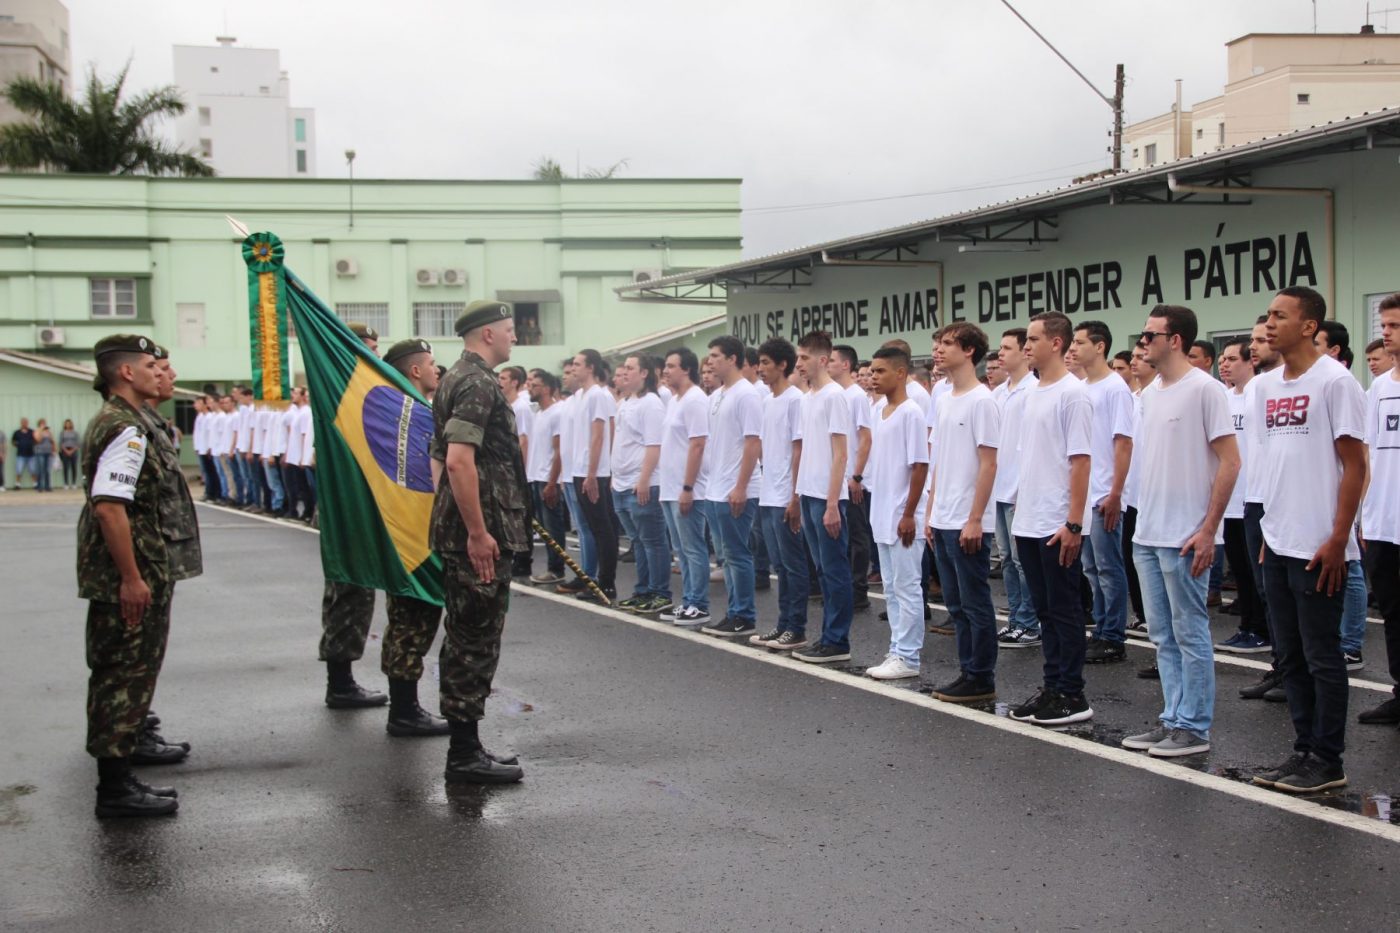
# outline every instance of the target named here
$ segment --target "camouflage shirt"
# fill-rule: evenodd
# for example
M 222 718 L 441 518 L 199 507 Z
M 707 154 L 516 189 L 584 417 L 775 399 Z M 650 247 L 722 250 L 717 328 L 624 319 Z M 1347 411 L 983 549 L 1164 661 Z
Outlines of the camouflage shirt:
M 431 452 L 433 459 L 446 462 L 449 443 L 471 444 L 476 450 L 480 503 L 486 528 L 503 551 L 525 551 L 531 546 L 526 529 L 527 488 L 513 411 L 500 389 L 496 374 L 477 353 L 467 350 L 443 377 L 433 400 L 434 430 Z M 451 489 L 448 472 L 444 469 L 435 493 L 430 534 L 430 545 L 439 552 L 463 552 L 467 549 L 468 533 Z
M 171 581 L 167 546 L 160 515 L 161 469 L 159 458 L 150 452 L 150 426 L 140 413 L 123 399 L 114 395 L 88 424 L 83 442 L 83 472 L 87 497 L 78 522 L 77 572 L 80 598 L 118 603 L 121 576 L 108 550 L 93 509 L 98 502 L 119 502 L 126 507 L 137 567 L 147 585 L 154 589 Z
M 156 457 L 161 469 L 161 490 L 159 503 L 162 529 L 166 542 L 172 581 L 188 579 L 202 574 L 202 552 L 195 506 L 180 464 L 179 452 L 174 443 L 168 422 L 153 408 L 144 407 L 141 413 L 149 428 L 151 441 L 148 455 Z

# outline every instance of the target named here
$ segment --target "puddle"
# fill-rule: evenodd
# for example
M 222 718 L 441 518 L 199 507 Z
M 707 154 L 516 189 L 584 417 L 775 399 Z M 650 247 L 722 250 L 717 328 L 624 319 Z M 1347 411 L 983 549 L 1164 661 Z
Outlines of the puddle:
M 29 814 L 25 813 L 19 803 L 19 799 L 33 794 L 37 791 L 37 786 L 30 784 L 14 784 L 0 789 L 0 825 L 11 826 L 27 823 L 30 819 Z
M 493 711 L 499 712 L 509 716 L 517 716 L 533 712 L 537 709 L 534 704 L 501 688 L 493 688 L 490 694 L 490 698 L 493 704 Z

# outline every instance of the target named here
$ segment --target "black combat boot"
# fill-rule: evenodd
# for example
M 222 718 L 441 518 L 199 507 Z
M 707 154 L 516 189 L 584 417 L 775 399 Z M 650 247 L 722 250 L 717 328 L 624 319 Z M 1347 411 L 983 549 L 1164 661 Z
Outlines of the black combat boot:
M 99 818 L 166 816 L 177 812 L 179 804 L 172 789 L 160 787 L 160 791 L 169 791 L 169 795 L 153 793 L 158 789 L 150 788 L 138 781 L 131 772 L 129 760 L 121 758 L 99 758 L 98 763 L 99 782 L 96 789 L 95 815 Z
M 351 661 L 326 661 L 328 681 L 325 702 L 327 706 L 335 709 L 375 707 L 384 705 L 389 701 L 385 694 L 364 688 L 356 683 L 351 672 Z
M 389 735 L 399 737 L 430 737 L 450 734 L 450 729 L 446 719 L 431 714 L 422 708 L 419 702 L 417 690 L 418 684 L 417 680 L 404 680 L 390 679 L 389 684 L 389 710 L 386 730 Z
M 157 731 L 161 721 L 160 717 L 153 712 L 148 712 L 142 731 L 142 739 L 148 737 L 159 743 L 182 748 L 187 752 L 191 750 L 191 743 L 187 741 L 170 741 Z
M 181 762 L 189 755 L 189 743 L 169 743 L 146 721 L 137 737 L 137 742 L 128 763 L 141 766 L 175 764 Z
M 517 762 L 508 763 L 497 761 L 487 754 L 479 741 L 476 721 L 451 721 L 451 737 L 445 773 L 447 782 L 486 784 L 501 784 L 519 782 L 523 777 L 523 771 Z

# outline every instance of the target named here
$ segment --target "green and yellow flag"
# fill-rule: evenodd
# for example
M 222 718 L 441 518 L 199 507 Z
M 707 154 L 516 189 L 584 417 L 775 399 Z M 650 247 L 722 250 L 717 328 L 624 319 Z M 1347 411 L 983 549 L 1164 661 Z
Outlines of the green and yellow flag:
M 338 317 L 283 265 L 279 242 L 275 256 L 252 250 L 262 264 L 274 266 L 294 324 L 307 377 L 313 415 L 316 481 L 322 560 L 325 577 L 442 605 L 442 564 L 427 542 L 434 492 L 429 455 L 434 420 L 428 403 L 402 375 L 369 351 Z M 277 241 L 270 233 L 253 233 L 244 242 L 245 259 L 257 242 Z M 268 270 L 255 270 L 249 258 L 250 278 Z

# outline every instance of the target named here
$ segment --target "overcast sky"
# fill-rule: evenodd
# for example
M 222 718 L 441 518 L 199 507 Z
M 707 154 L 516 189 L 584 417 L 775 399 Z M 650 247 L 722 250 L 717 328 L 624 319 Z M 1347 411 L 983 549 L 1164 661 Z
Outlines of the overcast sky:
M 131 87 L 144 88 L 172 81 L 172 44 L 205 44 L 227 31 L 243 46 L 277 48 L 291 79 L 293 105 L 316 107 L 320 177 L 344 174 L 344 149 L 355 148 L 358 177 L 525 178 L 541 155 L 554 155 L 570 170 L 626 160 L 630 177 L 742 177 L 745 255 L 751 256 L 939 215 L 1049 188 L 1108 165 L 1110 110 L 997 0 L 709 0 L 703 3 L 422 0 L 370 3 L 325 0 L 237 3 L 208 0 L 68 0 L 75 72 L 91 63 L 106 74 L 132 58 Z M 1314 5 L 1306 0 L 1012 0 L 1019 10 L 1106 93 L 1111 93 L 1114 63 L 1126 64 L 1128 123 L 1169 110 L 1176 78 L 1183 78 L 1186 105 L 1221 93 L 1225 72 L 1225 42 L 1251 31 L 1312 31 Z M 1357 32 L 1365 17 L 1365 2 L 1320 0 L 1318 31 Z

